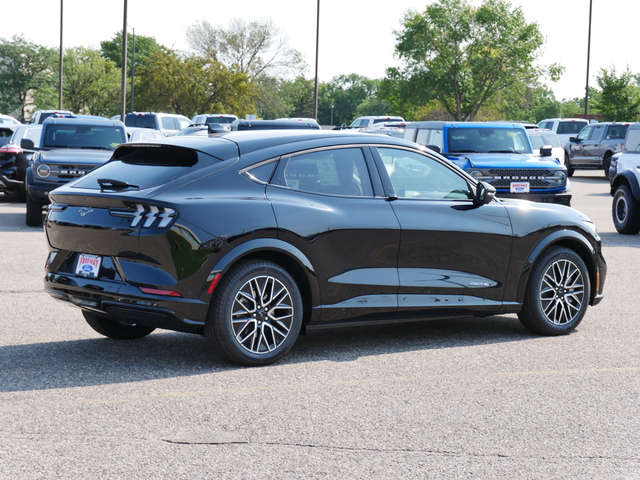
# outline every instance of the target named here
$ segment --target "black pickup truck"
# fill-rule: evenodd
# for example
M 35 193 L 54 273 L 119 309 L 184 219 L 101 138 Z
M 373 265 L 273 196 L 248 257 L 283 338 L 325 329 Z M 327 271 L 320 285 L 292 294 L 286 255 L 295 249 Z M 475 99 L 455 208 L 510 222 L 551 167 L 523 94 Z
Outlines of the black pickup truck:
M 26 173 L 26 225 L 31 226 L 41 226 L 43 222 L 43 207 L 49 203 L 48 195 L 50 191 L 84 174 L 109 160 L 114 149 L 119 145 L 127 141 L 125 126 L 122 122 L 98 117 L 72 117 L 56 118 L 50 117 L 45 120 L 42 127 L 40 147 L 30 147 L 36 150 L 29 163 Z M 31 146 L 23 143 L 23 149 Z

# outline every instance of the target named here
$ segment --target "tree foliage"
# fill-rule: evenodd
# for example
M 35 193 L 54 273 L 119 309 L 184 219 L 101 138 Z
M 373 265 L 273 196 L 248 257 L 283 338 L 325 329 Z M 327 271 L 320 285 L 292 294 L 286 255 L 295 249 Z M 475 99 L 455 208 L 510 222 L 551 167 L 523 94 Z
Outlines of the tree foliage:
M 136 82 L 136 107 L 142 110 L 159 111 L 182 114 L 191 117 L 198 113 L 227 112 L 242 116 L 255 112 L 255 87 L 244 74 L 229 70 L 220 63 L 200 57 L 183 57 L 173 50 L 163 49 L 151 54 L 146 64 L 138 69 L 139 78 Z
M 324 124 L 329 124 L 331 115 L 333 114 L 333 124 L 337 125 L 344 124 L 350 124 L 357 116 L 358 107 L 372 95 L 376 93 L 380 82 L 357 74 L 335 76 L 329 83 L 319 85 L 318 120 Z M 390 112 L 383 112 L 380 114 L 385 114 Z
M 196 54 L 204 58 L 220 62 L 229 68 L 240 72 L 255 80 L 266 75 L 272 77 L 297 76 L 304 72 L 306 65 L 300 52 L 290 47 L 288 38 L 270 19 L 250 22 L 239 18 L 235 18 L 230 21 L 228 28 L 213 26 L 205 20 L 198 22 L 187 29 L 187 41 Z
M 147 58 L 153 53 L 162 49 L 161 45 L 159 45 L 153 37 L 134 35 L 127 31 L 127 65 L 129 70 L 131 67 L 132 56 L 134 60 L 134 70 L 145 64 Z M 122 32 L 117 32 L 111 40 L 104 41 L 100 42 L 101 48 L 100 52 L 103 57 L 114 62 L 118 69 L 122 67 L 122 53 L 123 41 Z
M 39 89 L 56 85 L 58 80 L 58 60 L 54 50 L 46 47 L 36 45 L 28 41 L 23 36 L 17 35 L 10 40 L 0 39 L 0 112 L 18 112 L 19 117 L 25 117 L 25 111 L 31 103 L 30 94 Z
M 403 21 L 403 30 L 396 32 L 397 43 L 396 52 L 405 63 L 405 68 L 391 74 L 400 83 L 408 82 L 411 88 L 405 88 L 403 92 L 424 104 L 434 99 L 439 101 L 455 120 L 470 120 L 475 118 L 481 108 L 498 93 L 509 90 L 521 92 L 539 74 L 534 65 L 544 40 L 536 23 L 527 23 L 520 8 L 511 9 L 511 4 L 503 0 L 485 0 L 479 7 L 475 7 L 465 0 L 441 0 L 426 7 L 424 13 L 408 12 Z
M 65 79 L 63 83 L 63 97 L 66 108 L 76 113 L 105 116 L 109 117 L 116 114 L 119 110 L 119 103 L 121 91 L 121 78 L 120 69 L 110 60 L 103 58 L 98 50 L 80 47 L 66 50 L 64 58 Z
M 609 70 L 601 68 L 597 77 L 597 82 L 601 90 L 595 102 L 595 106 L 599 111 L 602 116 L 602 121 L 636 121 L 640 115 L 640 90 L 633 74 L 627 69 L 618 76 L 615 67 L 611 66 Z

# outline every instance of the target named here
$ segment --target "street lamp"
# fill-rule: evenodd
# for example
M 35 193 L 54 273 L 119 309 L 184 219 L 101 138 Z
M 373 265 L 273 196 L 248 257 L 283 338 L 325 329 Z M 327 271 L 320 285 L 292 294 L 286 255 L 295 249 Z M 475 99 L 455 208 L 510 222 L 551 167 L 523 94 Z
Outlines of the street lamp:
M 121 67 L 122 71 L 121 90 L 121 103 L 120 107 L 121 121 L 124 122 L 126 113 L 126 88 L 127 72 L 126 73 L 127 60 L 127 0 L 124 0 L 123 26 L 122 33 L 122 56 Z
M 333 126 L 333 121 L 334 105 L 331 105 L 330 108 L 330 125 Z
M 588 43 L 587 58 L 586 80 L 585 97 L 584 118 L 588 120 L 588 109 L 589 87 L 589 72 L 590 54 L 591 32 L 592 7 L 592 0 L 590 0 L 589 17 Z
M 63 91 L 63 0 L 60 0 L 60 37 L 59 60 L 59 76 L 58 109 L 62 111 Z

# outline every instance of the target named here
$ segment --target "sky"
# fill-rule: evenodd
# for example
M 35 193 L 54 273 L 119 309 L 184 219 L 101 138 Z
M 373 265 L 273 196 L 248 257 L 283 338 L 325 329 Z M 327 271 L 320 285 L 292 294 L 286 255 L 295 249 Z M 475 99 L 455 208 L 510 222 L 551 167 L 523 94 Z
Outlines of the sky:
M 394 55 L 395 38 L 394 31 L 400 30 L 405 11 L 412 10 L 422 12 L 433 0 L 395 0 L 389 1 L 341 0 L 231 0 L 182 2 L 162 0 L 127 0 L 127 26 L 135 34 L 154 38 L 160 44 L 179 50 L 187 50 L 186 29 L 202 19 L 212 25 L 226 27 L 232 18 L 242 18 L 248 20 L 271 19 L 289 38 L 290 46 L 303 54 L 309 67 L 306 77 L 314 78 L 316 69 L 316 27 L 319 2 L 318 78 L 325 83 L 338 75 L 355 73 L 371 78 L 383 78 L 388 67 L 401 65 Z M 511 0 L 512 7 L 521 7 L 527 21 L 537 23 L 546 41 L 539 64 L 544 65 L 559 63 L 565 67 L 565 73 L 558 83 L 548 83 L 558 100 L 584 96 L 587 79 L 587 49 L 589 33 L 589 8 L 592 1 L 591 30 L 591 48 L 589 58 L 589 87 L 597 87 L 596 78 L 600 69 L 614 67 L 619 75 L 628 68 L 634 74 L 640 73 L 640 57 L 632 46 L 640 5 L 638 0 Z M 112 39 L 123 27 L 125 0 L 30 0 L 26 2 L 4 1 L 2 7 L 1 39 L 10 40 L 13 35 L 23 35 L 29 42 L 56 48 L 60 45 L 60 6 L 63 1 L 63 44 L 65 48 L 81 46 L 99 49 L 101 41 Z M 478 6 L 482 0 L 468 0 Z

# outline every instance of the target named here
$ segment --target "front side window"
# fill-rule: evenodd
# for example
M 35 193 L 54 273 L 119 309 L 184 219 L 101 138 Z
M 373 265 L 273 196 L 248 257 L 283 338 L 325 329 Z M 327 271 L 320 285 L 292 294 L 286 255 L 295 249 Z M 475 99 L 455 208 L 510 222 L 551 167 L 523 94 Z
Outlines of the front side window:
M 373 192 L 365 158 L 360 148 L 353 147 L 351 148 L 344 148 L 313 151 L 290 157 L 287 163 L 284 173 L 284 180 L 287 187 L 294 190 L 317 193 L 346 196 L 372 196 Z
M 592 127 L 587 127 L 580 131 L 576 138 L 578 142 L 584 141 L 588 139 L 594 130 L 594 127 L 590 126 Z
M 453 170 L 436 160 L 425 155 L 401 149 L 383 147 L 377 149 L 379 153 L 397 196 L 403 198 L 409 198 L 449 200 L 472 199 L 473 195 L 467 181 Z
M 440 147 L 441 151 L 444 147 L 443 142 L 442 129 L 418 129 L 418 131 L 415 142 L 424 145 L 434 145 Z

